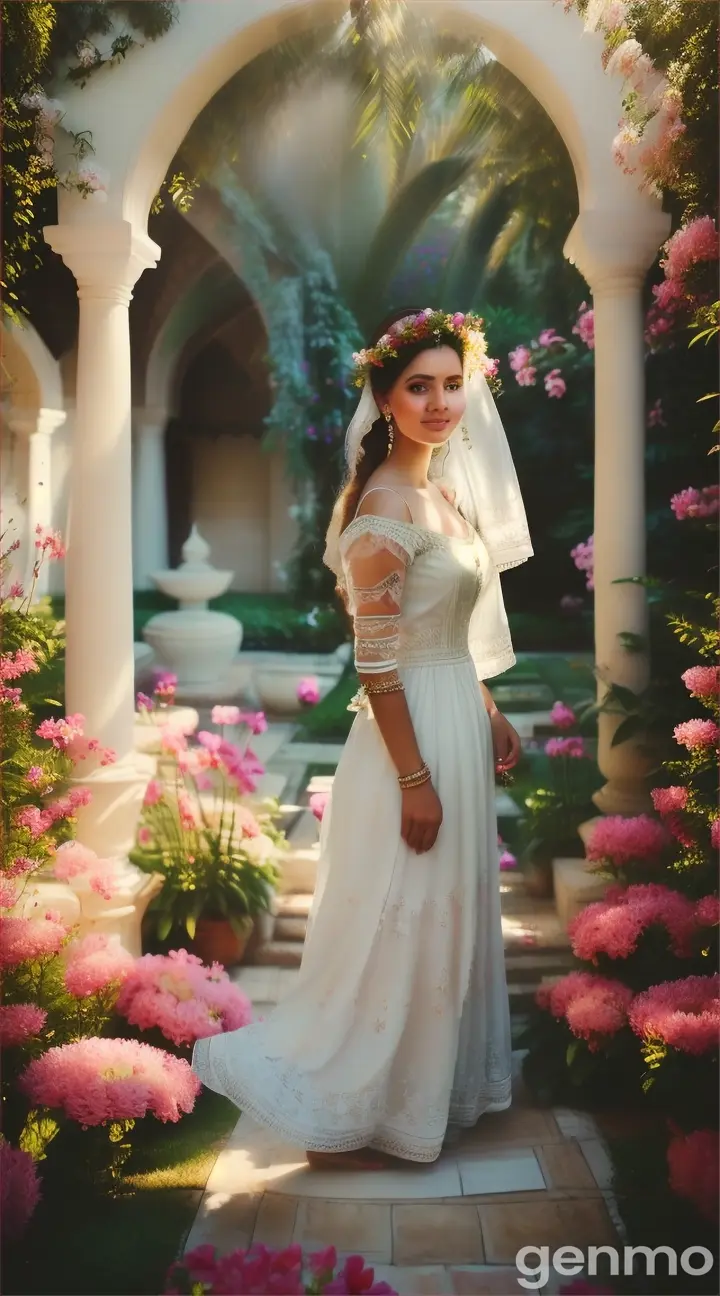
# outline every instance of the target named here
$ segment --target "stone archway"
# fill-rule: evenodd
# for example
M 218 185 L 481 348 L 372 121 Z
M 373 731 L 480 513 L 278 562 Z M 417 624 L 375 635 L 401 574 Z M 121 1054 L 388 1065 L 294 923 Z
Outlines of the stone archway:
M 127 308 L 136 279 L 157 262 L 161 250 L 147 236 L 148 209 L 177 147 L 204 104 L 240 67 L 292 31 L 343 14 L 344 0 L 288 5 L 285 0 L 245 0 L 241 6 L 198 0 L 185 0 L 178 24 L 161 40 L 134 53 L 131 60 L 65 96 L 67 127 L 92 130 L 96 165 L 108 176 L 108 193 L 86 200 L 68 191 L 60 195 L 59 224 L 46 230 L 46 238 L 77 277 L 80 308 L 74 501 L 78 525 L 68 563 L 68 707 L 85 713 L 92 731 L 121 756 L 114 778 L 132 781 L 132 582 L 130 564 L 130 358 Z M 645 274 L 670 226 L 660 207 L 615 166 L 610 148 L 621 112 L 621 88 L 602 73 L 600 35 L 585 33 L 581 19 L 550 0 L 420 0 L 441 26 L 482 40 L 540 101 L 565 140 L 577 177 L 580 212 L 565 249 L 587 280 L 595 302 L 597 367 L 595 536 L 596 660 L 599 678 L 642 688 L 649 672 L 646 654 L 626 654 L 617 635 L 625 629 L 643 634 L 648 624 L 644 591 L 635 585 L 612 585 L 614 579 L 644 572 L 644 408 L 641 293 Z M 602 716 L 599 763 L 608 780 L 597 801 L 604 811 L 633 812 L 643 804 L 642 768 L 630 743 L 612 750 L 613 718 Z

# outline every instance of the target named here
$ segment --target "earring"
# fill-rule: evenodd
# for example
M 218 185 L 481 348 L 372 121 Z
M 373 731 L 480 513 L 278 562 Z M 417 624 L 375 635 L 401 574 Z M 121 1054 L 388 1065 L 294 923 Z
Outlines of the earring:
M 462 437 L 463 441 L 468 448 L 472 448 L 472 444 L 470 436 L 467 428 L 463 423 L 462 430 Z
M 392 413 L 388 405 L 383 412 L 387 425 L 388 433 L 388 456 L 391 454 L 394 443 L 394 434 L 395 432 Z

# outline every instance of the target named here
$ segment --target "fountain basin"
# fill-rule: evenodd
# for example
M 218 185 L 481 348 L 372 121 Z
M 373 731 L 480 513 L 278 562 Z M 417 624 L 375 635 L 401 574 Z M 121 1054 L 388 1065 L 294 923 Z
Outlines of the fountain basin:
M 177 675 L 179 687 L 198 684 L 213 684 L 224 677 L 237 654 L 242 640 L 243 629 L 241 623 L 227 614 L 196 608 L 156 614 L 145 626 L 143 633 L 162 665 Z

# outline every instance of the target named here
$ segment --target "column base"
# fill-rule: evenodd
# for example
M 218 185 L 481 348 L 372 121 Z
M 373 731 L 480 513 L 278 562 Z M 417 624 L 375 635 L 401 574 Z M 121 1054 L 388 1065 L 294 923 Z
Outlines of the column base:
M 155 771 L 155 762 L 151 756 L 134 752 L 128 757 L 112 765 L 95 769 L 86 775 L 78 774 L 70 780 L 70 786 L 86 788 L 92 793 L 91 803 L 78 811 L 76 837 L 82 844 L 95 851 L 103 859 L 125 859 L 134 845 L 137 827 L 146 788 Z
M 632 817 L 652 810 L 651 798 L 645 781 L 636 779 L 611 779 L 591 797 L 593 802 L 603 815 L 621 815 L 627 817 Z

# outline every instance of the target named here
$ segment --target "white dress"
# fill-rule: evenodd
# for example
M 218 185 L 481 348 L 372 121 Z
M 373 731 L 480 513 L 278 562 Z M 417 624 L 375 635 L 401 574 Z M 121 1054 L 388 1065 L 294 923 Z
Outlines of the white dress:
M 196 1043 L 192 1067 L 203 1082 L 294 1144 L 310 1150 L 337 1152 L 370 1146 L 416 1162 L 432 1162 L 439 1154 L 448 1126 L 471 1127 L 484 1112 L 510 1106 L 511 1041 L 500 914 L 494 764 L 490 724 L 477 680 L 507 669 L 514 660 L 497 571 L 480 537 L 455 538 L 384 517 L 365 515 L 353 520 L 342 536 L 343 567 L 355 626 L 357 666 L 362 672 L 387 670 L 396 660 L 421 751 L 430 768 L 445 815 L 435 846 L 418 856 L 400 839 L 401 799 L 396 773 L 369 706 L 360 709 L 343 752 L 322 826 L 319 874 L 301 968 L 292 990 L 265 1021 Z

